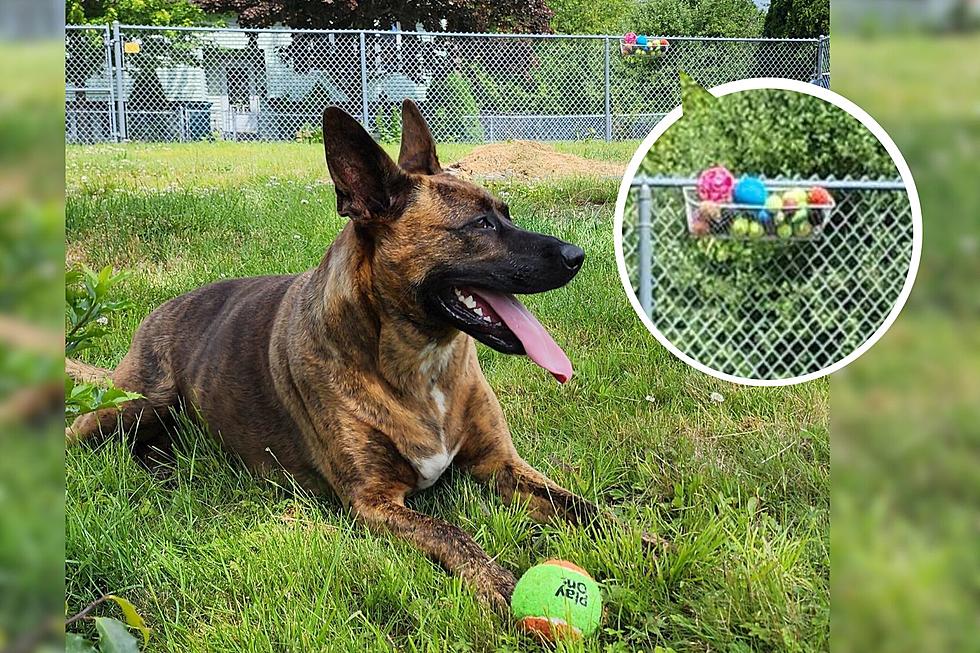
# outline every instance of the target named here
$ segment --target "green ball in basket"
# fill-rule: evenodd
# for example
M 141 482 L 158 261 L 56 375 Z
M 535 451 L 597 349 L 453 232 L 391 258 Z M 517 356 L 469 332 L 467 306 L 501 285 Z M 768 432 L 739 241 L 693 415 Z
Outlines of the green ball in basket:
M 602 613 L 602 601 L 600 589 L 595 580 L 583 569 L 567 561 L 552 559 L 530 568 L 518 581 L 511 598 L 511 607 L 520 628 L 546 641 L 555 641 L 559 639 L 580 639 L 594 633 L 600 625 Z

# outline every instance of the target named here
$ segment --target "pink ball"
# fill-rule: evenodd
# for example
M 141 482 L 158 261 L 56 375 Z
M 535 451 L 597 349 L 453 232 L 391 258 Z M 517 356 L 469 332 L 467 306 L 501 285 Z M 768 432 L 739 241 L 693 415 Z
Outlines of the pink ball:
M 637 37 L 636 33 L 631 32 L 624 34 L 623 41 L 628 44 L 635 44 Z
M 721 165 L 703 171 L 698 180 L 698 193 L 701 200 L 725 203 L 731 201 L 733 189 L 735 184 L 735 179 L 731 172 Z

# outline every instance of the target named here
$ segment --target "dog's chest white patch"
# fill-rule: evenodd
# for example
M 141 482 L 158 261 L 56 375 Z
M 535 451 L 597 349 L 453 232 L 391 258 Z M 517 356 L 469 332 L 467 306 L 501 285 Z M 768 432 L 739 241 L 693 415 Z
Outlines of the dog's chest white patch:
M 446 447 L 445 436 L 442 430 L 442 424 L 446 417 L 449 406 L 449 401 L 446 395 L 438 385 L 437 379 L 444 373 L 450 362 L 454 353 L 454 344 L 442 345 L 431 343 L 420 350 L 419 371 L 424 381 L 428 383 L 432 409 L 439 423 L 438 431 L 439 451 L 429 456 L 410 461 L 418 474 L 417 489 L 426 489 L 434 484 L 451 464 L 459 448 L 459 443 L 452 451 Z
M 456 453 L 455 449 L 452 453 L 444 449 L 442 451 L 433 455 L 413 462 L 419 476 L 417 483 L 418 489 L 425 489 L 433 485 L 441 476 L 450 465 Z
M 437 414 L 441 418 L 445 417 L 447 406 L 447 400 L 444 393 L 436 386 L 433 386 L 430 392 L 431 397 L 436 409 Z

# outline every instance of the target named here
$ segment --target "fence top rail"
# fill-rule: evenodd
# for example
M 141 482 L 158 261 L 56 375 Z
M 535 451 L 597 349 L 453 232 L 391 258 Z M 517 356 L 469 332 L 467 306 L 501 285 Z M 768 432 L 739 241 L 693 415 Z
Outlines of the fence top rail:
M 569 39 L 620 40 L 622 35 L 600 34 L 552 34 L 530 33 L 492 33 L 413 31 L 370 29 L 316 29 L 283 27 L 261 28 L 190 26 L 154 26 L 127 24 L 119 24 L 120 29 L 134 29 L 152 31 L 227 32 L 270 33 L 355 34 L 397 36 L 454 37 L 470 37 L 512 39 Z M 704 41 L 727 42 L 792 43 L 815 44 L 827 38 L 823 36 L 815 38 L 710 37 L 655 35 L 670 40 L 699 42 Z M 103 26 L 85 26 L 70 27 L 101 27 Z
M 804 179 L 776 178 L 770 179 L 763 177 L 764 182 L 775 187 L 788 187 L 803 186 L 818 183 L 827 189 L 859 190 L 906 191 L 906 186 L 901 179 L 848 179 L 822 178 L 816 177 Z M 664 187 L 679 188 L 697 186 L 698 180 L 694 178 L 656 176 L 637 176 L 630 183 L 630 187 Z

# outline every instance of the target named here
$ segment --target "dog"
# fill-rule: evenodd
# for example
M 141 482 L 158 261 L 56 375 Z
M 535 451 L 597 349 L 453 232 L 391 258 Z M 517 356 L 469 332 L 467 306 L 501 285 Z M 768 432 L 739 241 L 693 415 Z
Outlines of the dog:
M 573 374 L 570 361 L 541 324 L 513 295 L 546 292 L 568 284 L 581 269 L 586 254 L 578 246 L 518 227 L 507 205 L 481 188 L 442 172 L 432 136 L 416 104 L 406 99 L 402 107 L 403 133 L 397 165 L 353 117 L 333 106 L 323 112 L 325 160 L 336 191 L 338 213 L 350 219 L 316 268 L 301 274 L 227 280 L 208 285 L 164 303 L 141 323 L 125 356 L 110 376 L 115 386 L 143 395 L 121 407 L 80 416 L 66 432 L 72 443 L 117 428 L 132 432 L 135 442 L 160 443 L 167 438 L 166 418 L 182 406 L 192 409 L 226 448 L 259 474 L 285 470 L 305 489 L 333 493 L 369 527 L 404 538 L 465 580 L 478 596 L 505 613 L 516 579 L 459 527 L 406 507 L 405 496 L 433 485 L 451 464 L 493 487 L 505 502 L 525 501 L 532 517 L 541 521 L 559 519 L 581 526 L 610 522 L 595 505 L 558 486 L 522 459 L 514 447 L 504 414 L 478 363 L 475 340 L 506 354 L 525 355 L 564 383 Z

